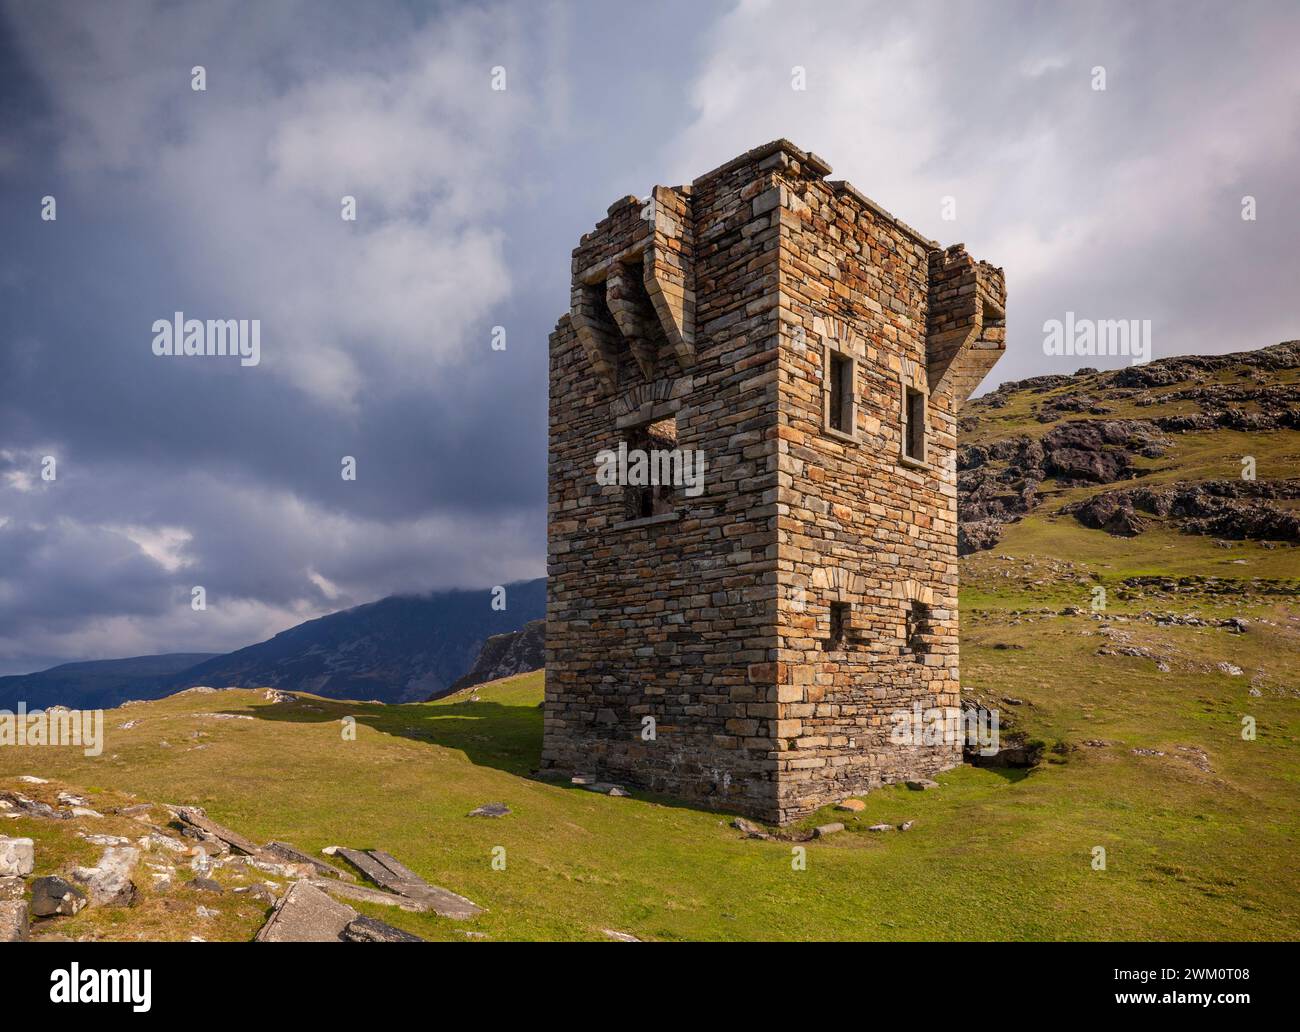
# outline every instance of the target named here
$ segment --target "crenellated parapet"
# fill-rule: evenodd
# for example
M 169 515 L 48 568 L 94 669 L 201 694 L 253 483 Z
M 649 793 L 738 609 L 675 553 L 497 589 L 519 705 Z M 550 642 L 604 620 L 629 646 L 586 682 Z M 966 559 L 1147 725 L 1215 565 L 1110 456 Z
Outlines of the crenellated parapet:
M 639 377 L 644 382 L 691 368 L 695 360 L 694 235 L 690 187 L 655 187 L 646 200 L 628 196 L 610 206 L 606 218 L 584 237 L 573 253 L 570 315 L 576 334 L 607 393 L 626 388 Z
M 1003 270 L 969 256 L 962 244 L 931 252 L 929 259 L 929 298 L 926 339 L 927 375 L 931 396 L 946 398 L 954 412 L 961 407 L 1005 350 L 1006 333 L 1005 326 L 1006 290 Z

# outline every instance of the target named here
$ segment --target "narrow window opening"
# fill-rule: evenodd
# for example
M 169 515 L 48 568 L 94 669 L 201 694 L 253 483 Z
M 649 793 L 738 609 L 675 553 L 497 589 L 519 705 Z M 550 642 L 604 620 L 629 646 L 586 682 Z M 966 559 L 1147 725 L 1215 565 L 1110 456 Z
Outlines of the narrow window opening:
M 850 433 L 851 408 L 849 403 L 852 395 L 851 373 L 852 363 L 848 357 L 833 351 L 830 358 L 829 381 L 829 422 L 832 429 L 845 433 Z
M 830 602 L 830 633 L 825 643 L 825 651 L 837 650 L 844 647 L 846 633 L 849 623 L 850 605 L 846 602 Z
M 665 454 L 677 450 L 677 428 L 675 416 L 654 423 L 632 428 L 626 433 L 625 442 L 629 458 L 629 467 L 634 461 L 634 453 L 644 453 L 647 472 L 660 483 L 630 483 L 625 489 L 625 510 L 627 518 L 636 519 L 668 514 L 675 510 L 675 486 L 668 475 L 674 468 L 672 459 Z
M 907 647 L 914 655 L 921 656 L 930 652 L 929 636 L 931 632 L 930 614 L 930 607 L 921 601 L 912 601 L 909 606 L 907 617 Z
M 923 392 L 911 387 L 906 387 L 904 394 L 904 453 L 908 458 L 921 462 L 925 462 L 925 396 Z

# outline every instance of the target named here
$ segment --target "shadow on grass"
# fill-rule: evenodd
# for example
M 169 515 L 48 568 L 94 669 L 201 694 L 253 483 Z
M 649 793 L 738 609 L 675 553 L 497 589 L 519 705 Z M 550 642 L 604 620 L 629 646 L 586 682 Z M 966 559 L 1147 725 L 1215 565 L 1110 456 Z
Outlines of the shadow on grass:
M 490 701 L 431 704 L 382 704 L 329 700 L 314 696 L 297 702 L 255 706 L 247 709 L 225 711 L 267 721 L 310 724 L 335 723 L 347 717 L 378 732 L 462 752 L 472 764 L 499 770 L 516 776 L 576 792 L 590 791 L 568 782 L 567 778 L 549 778 L 539 775 L 544 715 L 538 704 L 511 705 Z M 730 808 L 717 808 L 633 787 L 637 799 L 671 808 L 730 817 L 738 812 Z M 981 765 L 980 769 L 997 775 L 1012 785 L 1023 780 L 1031 773 L 1028 769 Z
M 246 709 L 229 709 L 224 712 L 275 722 L 312 724 L 335 723 L 348 716 L 377 732 L 462 752 L 472 764 L 490 768 L 580 794 L 591 790 L 570 783 L 566 777 L 549 778 L 539 775 L 543 729 L 543 710 L 538 704 L 508 705 L 493 701 L 423 704 L 381 704 L 331 700 L 314 696 L 297 702 L 253 706 Z M 714 808 L 632 786 L 636 799 L 671 808 L 727 817 L 737 814 L 734 809 Z
M 311 724 L 336 723 L 348 717 L 375 731 L 463 752 L 471 763 L 527 777 L 540 763 L 542 732 L 542 710 L 536 705 L 512 706 L 490 701 L 468 702 L 444 705 L 416 704 L 385 705 L 313 698 L 309 700 L 252 707 L 246 710 L 227 710 L 266 721 Z

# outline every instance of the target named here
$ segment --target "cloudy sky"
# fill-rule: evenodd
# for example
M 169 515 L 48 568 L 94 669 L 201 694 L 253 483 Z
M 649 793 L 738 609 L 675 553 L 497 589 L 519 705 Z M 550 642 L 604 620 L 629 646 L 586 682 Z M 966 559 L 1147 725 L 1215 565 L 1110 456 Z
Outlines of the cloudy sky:
M 942 244 L 959 241 L 1008 272 L 1009 351 L 988 382 L 1109 362 L 1045 357 L 1042 323 L 1065 316 L 1152 319 L 1154 356 L 1249 349 L 1299 336 L 1300 17 L 1294 4 L 774 3 L 517 4 L 261 2 L 15 2 L 0 6 L 0 674 L 68 660 L 241 647 L 315 615 L 396 592 L 494 584 L 544 573 L 546 336 L 567 306 L 569 251 L 616 197 L 688 181 L 742 151 L 781 135 L 823 156 L 843 178 Z M 179 310 L 192 317 L 261 319 L 261 364 L 154 356 L 152 323 Z M 206 612 L 188 605 L 194 584 L 208 591 Z M 340 478 L 342 456 L 357 457 L 357 480 Z M 340 218 L 342 196 L 356 197 L 356 222 Z M 492 327 L 506 327 L 506 351 L 490 349 Z M 1257 219 L 1242 220 L 1242 197 L 1255 197 Z M 206 69 L 206 91 L 191 89 L 194 65 Z M 40 218 L 45 196 L 56 198 L 56 220 Z M 56 480 L 41 479 L 44 456 L 55 457 Z M 505 91 L 492 90 L 493 68 L 505 68 Z M 955 199 L 956 219 L 942 219 L 943 198 Z

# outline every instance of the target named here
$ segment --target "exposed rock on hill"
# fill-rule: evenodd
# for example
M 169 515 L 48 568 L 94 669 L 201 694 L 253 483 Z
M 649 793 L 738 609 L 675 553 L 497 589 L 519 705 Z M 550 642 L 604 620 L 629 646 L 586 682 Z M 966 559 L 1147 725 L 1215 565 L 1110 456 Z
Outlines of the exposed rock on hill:
M 1061 508 L 1061 512 L 1073 514 L 1083 525 L 1125 536 L 1140 534 L 1149 524 L 1138 513 L 1172 518 L 1182 531 L 1231 539 L 1257 539 L 1300 542 L 1300 513 L 1280 508 L 1270 503 L 1274 500 L 1288 501 L 1300 499 L 1300 480 L 1276 481 L 1241 481 L 1215 480 L 1194 483 L 1182 482 L 1162 488 L 1144 488 L 1105 492 Z
M 1259 350 L 1225 355 L 1176 357 L 1108 372 L 1084 368 L 1072 375 L 1057 374 L 1008 383 L 971 404 L 958 429 L 969 439 L 958 451 L 959 554 L 967 554 L 995 546 L 1005 525 L 1023 518 L 1054 492 L 1129 481 L 1156 471 L 1149 460 L 1172 457 L 1179 435 L 1234 431 L 1263 432 L 1300 429 L 1300 340 Z M 1182 531 L 1228 538 L 1297 541 L 1300 516 L 1286 503 L 1296 498 L 1295 481 L 1187 481 L 1172 485 L 1105 491 L 1064 508 L 1086 526 L 1128 536 L 1143 533 L 1153 518 L 1169 518 Z
M 545 620 L 536 620 L 527 624 L 520 630 L 492 636 L 484 644 L 471 670 L 452 684 L 449 691 L 456 691 L 482 683 L 539 669 L 545 665 Z

